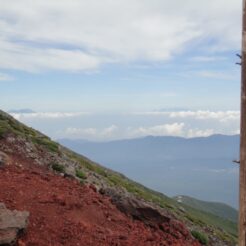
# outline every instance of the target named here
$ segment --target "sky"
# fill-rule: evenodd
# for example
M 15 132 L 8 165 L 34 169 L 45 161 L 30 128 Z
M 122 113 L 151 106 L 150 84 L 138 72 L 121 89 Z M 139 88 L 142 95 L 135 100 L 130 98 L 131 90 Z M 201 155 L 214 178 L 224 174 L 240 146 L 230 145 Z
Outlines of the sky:
M 61 0 L 14 0 L 8 1 L 0 0 L 0 85 L 1 91 L 0 108 L 6 111 L 22 109 L 31 109 L 34 113 L 16 112 L 11 115 L 27 124 L 40 130 L 53 138 L 79 138 L 97 141 L 106 141 L 115 139 L 141 137 L 149 135 L 167 135 L 189 137 L 208 136 L 212 134 L 239 134 L 240 84 L 240 67 L 234 64 L 240 60 L 235 55 L 241 51 L 241 14 L 242 4 L 241 0 L 209 0 L 205 1 L 189 0 L 184 1 L 176 0 L 100 0 L 75 0 L 71 1 Z

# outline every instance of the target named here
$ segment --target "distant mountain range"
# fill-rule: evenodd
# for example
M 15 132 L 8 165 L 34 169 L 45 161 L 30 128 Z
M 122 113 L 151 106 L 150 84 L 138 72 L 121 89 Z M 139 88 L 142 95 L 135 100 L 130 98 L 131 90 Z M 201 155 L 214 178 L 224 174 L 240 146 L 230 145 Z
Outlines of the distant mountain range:
M 12 109 L 7 112 L 9 113 L 11 114 L 12 113 L 34 113 L 36 112 L 30 109 Z
M 154 137 L 150 136 L 144 138 L 106 142 L 92 142 L 81 140 L 62 139 L 58 141 L 62 144 L 108 167 L 125 174 L 129 177 L 151 188 L 172 196 L 183 194 L 204 200 L 224 202 L 234 207 L 238 207 L 238 166 L 231 161 L 238 158 L 239 154 L 239 136 L 214 135 L 209 137 L 202 137 L 189 139 L 177 137 Z

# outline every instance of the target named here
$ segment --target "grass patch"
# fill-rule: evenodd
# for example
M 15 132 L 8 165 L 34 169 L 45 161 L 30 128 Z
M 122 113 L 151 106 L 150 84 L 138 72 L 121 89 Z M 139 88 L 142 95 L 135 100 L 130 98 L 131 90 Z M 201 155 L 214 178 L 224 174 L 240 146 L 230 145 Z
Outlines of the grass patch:
M 237 224 L 231 221 L 206 212 L 195 209 L 183 204 L 184 209 L 185 207 L 186 212 L 185 217 L 192 222 L 197 225 L 202 226 L 205 224 L 205 225 L 212 226 L 215 228 L 219 228 L 230 234 L 232 239 L 236 237 L 237 237 Z
M 77 169 L 76 172 L 76 177 L 80 178 L 81 179 L 86 179 L 87 178 L 85 174 L 85 173 L 80 170 Z
M 28 127 L 14 119 L 14 118 L 5 113 L 1 111 L 0 112 L 0 138 L 4 138 L 6 134 L 14 134 L 14 135 L 22 137 L 26 139 L 30 139 L 34 144 L 43 146 L 48 150 L 52 152 L 59 152 L 59 145 L 44 135 L 37 131 L 29 127 Z
M 192 236 L 198 240 L 202 245 L 208 245 L 209 239 L 208 241 L 208 237 L 204 234 L 200 232 L 196 231 L 192 230 L 194 231 L 191 231 Z
M 62 165 L 57 163 L 53 163 L 51 166 L 53 170 L 60 173 L 64 173 L 65 171 L 65 166 Z
M 46 137 L 32 137 L 32 140 L 34 144 L 41 145 L 43 146 L 48 150 L 52 152 L 58 153 L 59 151 L 59 145 L 48 138 Z

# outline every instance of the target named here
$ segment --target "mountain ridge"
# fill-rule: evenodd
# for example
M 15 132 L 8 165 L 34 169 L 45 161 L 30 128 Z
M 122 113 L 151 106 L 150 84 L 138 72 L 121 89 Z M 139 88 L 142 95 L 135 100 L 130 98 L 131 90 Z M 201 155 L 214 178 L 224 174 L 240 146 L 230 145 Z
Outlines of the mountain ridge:
M 241 135 L 237 134 L 211 134 L 213 135 L 205 136 L 189 137 L 175 136 L 169 135 L 163 136 L 159 136 L 149 135 L 141 137 L 135 138 L 126 138 L 111 140 L 91 141 L 93 140 L 78 138 L 57 138 L 56 140 L 57 142 L 62 141 L 69 140 L 71 141 L 96 143 L 111 143 L 129 141 L 134 141 L 148 139 L 181 139 L 185 140 L 204 139 L 224 137 L 229 137 L 227 138 L 234 137 L 238 137 Z

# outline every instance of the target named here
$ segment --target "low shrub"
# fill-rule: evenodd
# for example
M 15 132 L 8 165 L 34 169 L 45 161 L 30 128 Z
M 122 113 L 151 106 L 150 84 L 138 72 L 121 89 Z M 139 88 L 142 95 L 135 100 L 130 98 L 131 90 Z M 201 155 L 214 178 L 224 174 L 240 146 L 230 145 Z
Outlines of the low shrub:
M 192 230 L 194 231 L 191 231 L 192 236 L 197 239 L 200 243 L 204 245 L 208 245 L 208 239 L 206 235 L 200 232 L 196 231 Z
M 86 176 L 82 171 L 77 169 L 76 172 L 76 176 L 81 179 L 86 179 L 87 177 Z
M 53 163 L 51 166 L 53 170 L 58 172 L 63 173 L 65 172 L 65 167 L 62 165 L 57 163 Z

